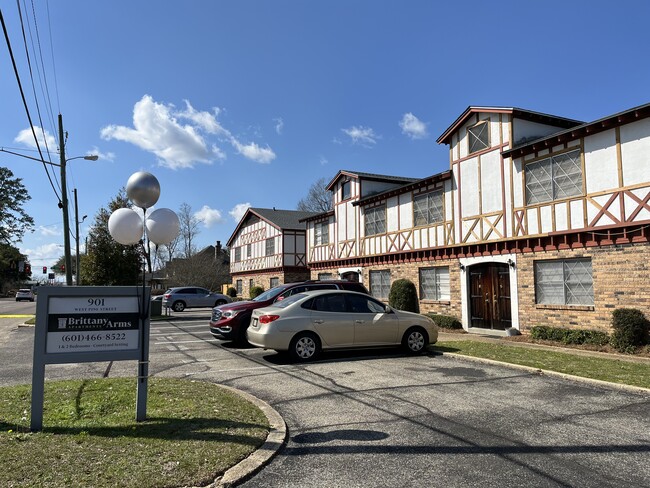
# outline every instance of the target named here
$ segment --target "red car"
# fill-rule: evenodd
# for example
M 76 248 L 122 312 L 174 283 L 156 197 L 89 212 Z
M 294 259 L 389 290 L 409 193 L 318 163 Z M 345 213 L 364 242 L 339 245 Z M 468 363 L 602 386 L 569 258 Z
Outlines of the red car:
M 252 300 L 236 302 L 218 306 L 212 309 L 212 314 L 210 322 L 210 331 L 216 338 L 223 338 L 246 344 L 246 332 L 251 319 L 252 311 L 256 309 L 269 306 L 273 303 L 297 293 L 316 290 L 336 289 L 354 291 L 369 294 L 365 286 L 361 283 L 342 280 L 328 280 L 326 281 L 309 281 L 279 285 L 263 293 Z

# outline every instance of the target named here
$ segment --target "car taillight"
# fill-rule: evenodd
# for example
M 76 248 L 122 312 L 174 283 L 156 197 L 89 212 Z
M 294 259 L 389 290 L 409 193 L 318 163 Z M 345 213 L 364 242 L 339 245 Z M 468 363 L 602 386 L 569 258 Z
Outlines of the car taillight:
M 171 295 L 169 294 L 164 294 L 163 297 L 166 301 L 167 300 L 169 299 Z
M 280 318 L 279 315 L 263 315 L 258 318 L 259 322 L 263 324 L 267 324 L 272 322 Z

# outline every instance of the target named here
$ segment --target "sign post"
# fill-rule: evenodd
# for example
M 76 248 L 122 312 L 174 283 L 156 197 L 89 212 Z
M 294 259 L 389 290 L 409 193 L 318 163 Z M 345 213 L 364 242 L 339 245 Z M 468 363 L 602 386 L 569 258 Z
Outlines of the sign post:
M 133 286 L 113 287 L 53 287 L 41 286 L 37 306 L 33 364 L 31 422 L 31 431 L 42 430 L 45 364 L 57 364 L 130 360 L 138 360 L 136 421 L 144 421 L 146 416 L 149 342 L 149 316 L 150 288 Z

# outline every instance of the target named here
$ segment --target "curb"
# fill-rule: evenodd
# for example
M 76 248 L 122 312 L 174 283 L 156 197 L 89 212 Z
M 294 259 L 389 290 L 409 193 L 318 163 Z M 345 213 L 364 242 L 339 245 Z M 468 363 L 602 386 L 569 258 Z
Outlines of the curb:
M 228 386 L 222 385 L 218 386 L 242 397 L 259 408 L 266 416 L 269 422 L 270 430 L 266 440 L 259 448 L 246 458 L 227 470 L 223 475 L 215 480 L 208 488 L 229 488 L 235 486 L 252 476 L 268 463 L 279 451 L 285 443 L 287 435 L 287 430 L 286 425 L 283 419 L 277 411 L 267 403 L 250 394 Z
M 443 352 L 442 355 L 452 357 L 458 359 L 462 359 L 482 363 L 507 367 L 513 369 L 517 369 L 537 374 L 551 376 L 578 382 L 588 383 L 593 385 L 612 389 L 616 389 L 633 393 L 650 395 L 650 389 L 629 385 L 609 382 L 547 370 L 528 366 L 509 363 L 489 359 L 470 356 L 455 353 Z

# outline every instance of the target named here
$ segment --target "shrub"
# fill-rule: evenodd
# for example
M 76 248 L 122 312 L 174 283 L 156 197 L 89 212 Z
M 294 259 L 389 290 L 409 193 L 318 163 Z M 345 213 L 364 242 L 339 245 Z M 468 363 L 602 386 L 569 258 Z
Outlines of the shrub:
M 237 292 L 236 288 L 232 287 L 228 287 L 226 295 L 232 298 L 233 298 L 237 296 Z
M 613 347 L 619 351 L 628 353 L 634 352 L 637 347 L 643 346 L 649 343 L 650 323 L 640 310 L 634 309 L 621 308 L 613 311 L 612 324 L 614 330 L 610 342 Z
M 564 344 L 575 344 L 579 345 L 584 344 L 598 345 L 599 346 L 606 345 L 610 340 L 608 334 L 604 332 L 594 330 L 574 329 L 570 329 L 557 327 L 543 326 L 535 326 L 531 328 L 531 338 L 541 340 L 560 342 Z
M 441 328 L 450 329 L 462 329 L 462 323 L 455 317 L 446 315 L 442 315 L 433 313 L 426 313 L 425 315 L 433 320 L 435 324 Z
M 258 296 L 264 292 L 264 290 L 262 287 L 258 286 L 253 286 L 250 290 L 250 298 L 252 299 Z
M 392 285 L 389 294 L 389 305 L 396 309 L 410 312 L 419 313 L 419 302 L 415 285 L 410 280 L 404 279 L 397 279 Z

